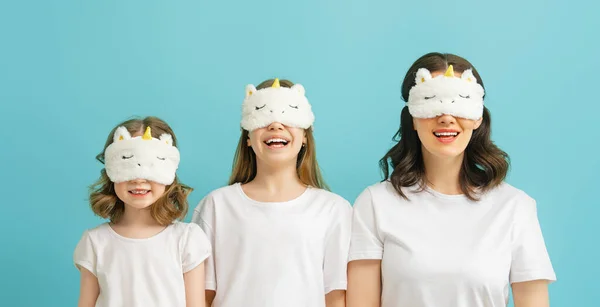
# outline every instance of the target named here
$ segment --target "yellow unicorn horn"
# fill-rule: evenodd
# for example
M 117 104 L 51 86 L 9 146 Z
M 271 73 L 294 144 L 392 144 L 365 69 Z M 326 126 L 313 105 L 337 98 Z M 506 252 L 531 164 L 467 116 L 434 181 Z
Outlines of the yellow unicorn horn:
M 444 76 L 449 77 L 454 77 L 454 74 L 453 65 L 449 65 L 449 66 L 444 75 Z
M 151 132 L 151 128 L 149 127 L 147 127 L 143 136 L 142 137 L 143 140 L 151 140 L 152 138 Z
M 271 87 L 274 88 L 280 88 L 280 83 L 278 78 L 276 78 L 273 83 Z

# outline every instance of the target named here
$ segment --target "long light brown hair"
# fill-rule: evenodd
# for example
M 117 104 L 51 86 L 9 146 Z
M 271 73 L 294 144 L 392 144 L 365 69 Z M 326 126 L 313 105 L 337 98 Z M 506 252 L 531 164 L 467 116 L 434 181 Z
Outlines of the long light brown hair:
M 312 128 L 305 129 L 306 143 L 301 149 L 298 155 L 296 165 L 297 173 L 300 180 L 303 184 L 317 188 L 329 190 L 329 188 L 323 179 L 316 157 L 316 148 Z M 229 184 L 240 183 L 244 184 L 250 182 L 255 178 L 257 171 L 257 167 L 256 156 L 253 150 L 247 143 L 249 136 L 249 131 L 242 129 L 238 144 L 236 150 L 233 163 L 232 172 L 229 180 Z M 258 85 L 256 89 L 261 89 L 269 87 L 273 84 L 274 79 L 269 79 Z M 289 88 L 294 85 L 290 80 L 280 80 L 280 86 Z
M 470 200 L 478 200 L 477 194 L 483 193 L 501 184 L 507 174 L 510 163 L 509 156 L 491 141 L 491 116 L 489 110 L 484 106 L 482 122 L 479 128 L 475 130 L 465 152 L 463 161 L 459 176 L 459 183 L 462 191 Z M 403 198 L 408 199 L 402 191 L 402 187 L 419 186 L 422 191 L 426 186 L 426 181 L 421 142 L 413 126 L 413 119 L 406 106 L 401 113 L 400 127 L 393 139 L 398 143 L 390 149 L 380 161 L 380 167 L 386 180 L 390 180 L 395 189 Z M 405 76 L 402 86 L 402 98 L 406 103 L 411 88 L 415 85 L 415 78 L 418 68 L 425 68 L 431 71 L 445 71 L 449 65 L 453 65 L 455 72 L 462 72 L 470 68 L 483 88 L 483 82 L 479 74 L 472 64 L 465 59 L 454 54 L 430 53 L 420 58 L 410 67 Z M 392 167 L 392 172 L 388 171 Z
M 151 215 L 160 225 L 167 225 L 171 223 L 175 220 L 180 220 L 184 218 L 188 211 L 188 202 L 187 198 L 193 189 L 181 183 L 176 176 L 174 182 L 166 187 L 163 195 L 150 207 Z M 90 194 L 89 199 L 92 211 L 97 215 L 103 218 L 108 218 L 113 223 L 118 222 L 123 216 L 125 207 L 123 202 L 118 197 L 114 188 L 114 184 L 109 178 L 104 168 L 102 168 L 100 177 L 90 188 Z M 104 164 L 104 152 L 109 145 L 113 142 L 113 136 L 117 128 L 121 126 L 125 127 L 131 135 L 138 133 L 142 133 L 147 127 L 151 127 L 151 133 L 153 137 L 158 138 L 161 134 L 166 133 L 170 134 L 173 139 L 173 146 L 177 146 L 177 139 L 170 126 L 162 120 L 156 117 L 148 117 L 144 118 L 136 118 L 125 121 L 113 128 L 108 137 L 102 152 L 95 157 L 98 161 Z

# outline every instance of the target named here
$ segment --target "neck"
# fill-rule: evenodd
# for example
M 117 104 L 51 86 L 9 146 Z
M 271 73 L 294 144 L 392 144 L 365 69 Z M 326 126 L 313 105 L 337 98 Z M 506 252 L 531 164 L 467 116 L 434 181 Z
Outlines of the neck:
M 150 226 L 155 226 L 160 224 L 151 216 L 150 206 L 146 208 L 140 209 L 134 208 L 126 204 L 125 203 L 125 208 L 123 216 L 119 221 L 119 224 L 123 226 L 143 227 Z
M 272 165 L 265 163 L 261 163 L 257 160 L 257 173 L 255 177 L 251 182 L 261 187 L 271 194 L 275 194 L 280 191 L 293 190 L 299 187 L 306 187 L 300 180 L 297 173 L 296 162 L 294 161 L 284 164 Z
M 434 190 L 443 194 L 453 195 L 462 194 L 462 191 L 460 187 L 459 178 L 461 168 L 463 163 L 464 153 L 455 157 L 438 157 L 431 154 L 424 148 L 422 149 L 425 169 L 425 174 L 428 185 Z

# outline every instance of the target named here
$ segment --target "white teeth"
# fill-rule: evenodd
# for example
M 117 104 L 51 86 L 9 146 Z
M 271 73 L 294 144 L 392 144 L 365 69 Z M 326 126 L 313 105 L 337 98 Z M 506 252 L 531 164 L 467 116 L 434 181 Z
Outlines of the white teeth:
M 275 142 L 287 144 L 289 142 L 283 139 L 277 138 L 272 138 L 274 139 L 270 139 L 265 142 L 268 144 L 270 144 Z
M 132 190 L 134 191 L 129 191 L 133 194 L 139 194 L 139 195 L 148 193 L 148 190 Z
M 440 133 L 434 132 L 434 135 L 439 137 L 440 136 L 457 136 L 458 134 L 458 132 L 438 132 Z

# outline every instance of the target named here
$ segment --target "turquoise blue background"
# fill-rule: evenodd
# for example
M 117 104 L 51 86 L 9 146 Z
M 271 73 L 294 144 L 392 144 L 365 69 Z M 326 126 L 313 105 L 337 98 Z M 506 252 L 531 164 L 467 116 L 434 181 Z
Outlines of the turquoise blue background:
M 362 0 L 246 1 L 37 1 L 19 0 L 0 3 L 0 116 L 1 201 L 0 306 L 76 306 L 79 276 L 72 263 L 72 252 L 83 231 L 102 222 L 88 209 L 86 189 L 98 176 L 101 166 L 95 160 L 112 126 L 133 115 L 157 115 L 168 121 L 176 131 L 182 153 L 180 178 L 196 189 L 190 198 L 191 210 L 207 192 L 226 184 L 239 132 L 240 107 L 245 85 L 273 77 L 288 78 L 305 86 L 316 113 L 316 135 L 319 162 L 332 189 L 351 201 L 367 186 L 381 180 L 377 161 L 387 150 L 398 127 L 401 107 L 400 84 L 407 69 L 416 58 L 429 51 L 454 52 L 474 62 L 487 86 L 487 104 L 493 115 L 493 139 L 512 156 L 512 168 L 508 182 L 526 191 L 538 201 L 539 216 L 559 282 L 550 286 L 552 306 L 597 306 L 600 296 L 597 282 L 600 271 L 598 176 L 600 170 L 598 137 L 600 53 L 598 34 L 600 5 L 591 1 L 391 1 Z

